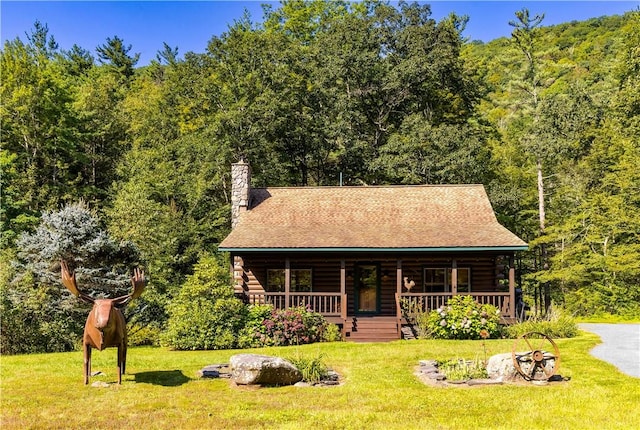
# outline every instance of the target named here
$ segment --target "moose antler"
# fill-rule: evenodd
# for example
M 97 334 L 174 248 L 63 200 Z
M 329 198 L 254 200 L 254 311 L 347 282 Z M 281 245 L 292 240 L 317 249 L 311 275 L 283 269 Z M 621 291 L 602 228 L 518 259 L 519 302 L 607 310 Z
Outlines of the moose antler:
M 140 296 L 144 290 L 146 284 L 145 273 L 140 268 L 135 268 L 133 276 L 131 278 L 132 285 L 134 289 L 132 295 L 131 293 L 131 298 L 134 299 Z
M 95 300 L 90 296 L 84 293 L 78 289 L 76 281 L 75 272 L 69 270 L 67 263 L 63 260 L 61 260 L 61 276 L 63 285 L 73 294 L 81 299 L 86 302 L 90 303 L 94 303 Z
M 121 307 L 126 305 L 131 300 L 136 298 L 140 296 L 144 290 L 146 282 L 144 271 L 138 268 L 135 268 L 131 281 L 133 288 L 132 293 L 113 299 L 114 305 Z
M 94 303 L 95 299 L 80 290 L 77 286 L 75 272 L 69 270 L 68 265 L 65 260 L 61 260 L 61 275 L 63 284 L 70 292 L 84 301 L 90 303 Z M 125 305 L 132 299 L 139 297 L 142 293 L 146 284 L 145 274 L 141 269 L 135 268 L 131 281 L 133 288 L 133 292 L 124 296 L 113 299 L 115 304 L 119 306 Z

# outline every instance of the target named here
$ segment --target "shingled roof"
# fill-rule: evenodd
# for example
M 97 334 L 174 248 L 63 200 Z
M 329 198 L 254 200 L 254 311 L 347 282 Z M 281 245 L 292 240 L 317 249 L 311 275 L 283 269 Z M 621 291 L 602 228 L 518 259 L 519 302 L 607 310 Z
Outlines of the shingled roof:
M 443 186 L 394 186 L 257 188 L 251 189 L 249 209 L 240 215 L 238 225 L 220 245 L 219 249 L 228 251 L 255 250 L 449 250 L 479 249 L 522 250 L 528 245 L 498 222 L 482 185 L 447 185 Z

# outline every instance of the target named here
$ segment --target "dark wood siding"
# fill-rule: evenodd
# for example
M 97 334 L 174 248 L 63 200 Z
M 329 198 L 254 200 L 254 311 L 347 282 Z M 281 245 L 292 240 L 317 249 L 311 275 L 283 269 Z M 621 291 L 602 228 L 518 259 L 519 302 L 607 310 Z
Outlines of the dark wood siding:
M 289 253 L 271 252 L 267 253 L 247 253 L 243 255 L 244 281 L 244 291 L 259 292 L 265 291 L 267 284 L 267 269 L 284 269 L 288 257 L 291 269 L 312 269 L 312 287 L 314 292 L 340 292 L 340 263 L 343 258 L 346 264 L 346 292 L 348 296 L 348 306 L 347 311 L 350 316 L 354 313 L 354 269 L 357 264 L 375 263 L 380 265 L 380 314 L 385 315 L 396 315 L 395 295 L 397 290 L 396 269 L 398 260 L 401 260 L 403 277 L 407 276 L 415 281 L 414 292 L 422 291 L 424 281 L 423 277 L 425 268 L 451 268 L 455 259 L 458 268 L 470 268 L 471 288 L 472 292 L 482 292 L 505 291 L 504 286 L 500 286 L 497 274 L 501 271 L 496 262 L 499 253 L 446 253 L 437 254 L 433 253 L 411 254 L 356 253 L 343 256 L 335 253 Z

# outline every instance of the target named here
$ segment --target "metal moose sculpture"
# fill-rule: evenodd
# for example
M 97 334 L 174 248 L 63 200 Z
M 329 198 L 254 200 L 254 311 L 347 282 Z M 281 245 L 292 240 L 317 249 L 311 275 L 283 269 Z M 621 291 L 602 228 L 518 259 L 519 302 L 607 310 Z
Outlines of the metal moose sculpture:
M 121 309 L 134 299 L 141 295 L 145 286 L 144 272 L 136 268 L 132 277 L 133 292 L 124 296 L 112 299 L 94 299 L 78 289 L 74 272 L 70 271 L 66 262 L 61 260 L 61 269 L 62 283 L 69 291 L 82 300 L 94 305 L 87 318 L 84 330 L 83 339 L 84 371 L 84 385 L 88 384 L 91 367 L 91 347 L 101 351 L 108 347 L 118 347 L 118 384 L 121 384 L 122 376 L 125 372 L 127 348 L 127 337 L 126 322 Z

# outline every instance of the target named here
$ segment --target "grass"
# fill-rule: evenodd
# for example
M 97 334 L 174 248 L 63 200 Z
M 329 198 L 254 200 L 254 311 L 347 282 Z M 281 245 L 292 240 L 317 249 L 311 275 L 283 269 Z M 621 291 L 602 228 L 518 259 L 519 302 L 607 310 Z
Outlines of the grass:
M 571 377 L 570 382 L 545 385 L 510 385 L 466 388 L 425 386 L 412 374 L 420 359 L 445 360 L 455 358 L 473 359 L 483 353 L 480 341 L 419 340 L 374 344 L 337 343 L 261 349 L 250 351 L 286 357 L 296 356 L 323 357 L 324 362 L 342 375 L 344 384 L 338 387 L 312 388 L 281 387 L 271 388 L 235 387 L 226 380 L 202 380 L 195 377 L 196 371 L 208 364 L 223 363 L 239 351 L 207 351 L 177 352 L 159 348 L 142 347 L 129 349 L 128 370 L 120 387 L 115 383 L 115 349 L 93 353 L 93 371 L 102 370 L 106 375 L 91 378 L 90 383 L 101 380 L 112 384 L 105 388 L 83 386 L 81 373 L 82 357 L 81 352 L 0 357 L 1 429 L 30 428 L 165 428 L 178 429 L 201 428 L 240 429 L 251 428 L 304 429 L 308 428 L 345 429 L 392 429 L 401 428 L 458 429 L 475 428 L 640 429 L 637 407 L 640 402 L 639 380 L 618 372 L 614 367 L 591 356 L 588 351 L 600 341 L 595 335 L 582 333 L 578 338 L 556 340 L 563 358 L 559 374 Z M 488 355 L 510 351 L 512 340 L 487 340 L 486 344 Z

